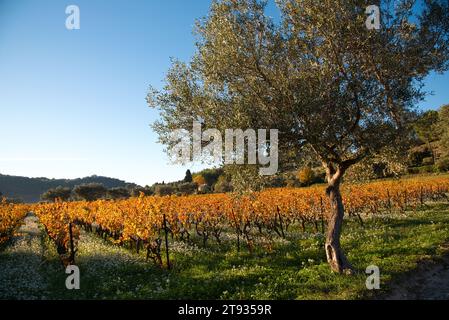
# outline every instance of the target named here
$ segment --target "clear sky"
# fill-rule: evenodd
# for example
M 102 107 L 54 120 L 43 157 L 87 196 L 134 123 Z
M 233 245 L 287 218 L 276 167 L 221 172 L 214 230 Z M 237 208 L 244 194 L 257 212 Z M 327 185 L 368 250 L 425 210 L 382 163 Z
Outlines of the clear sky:
M 206 16 L 211 0 L 41 0 L 0 0 L 0 173 L 33 177 L 74 178 L 96 174 L 114 177 L 143 185 L 182 179 L 187 168 L 195 170 L 200 167 L 173 166 L 169 163 L 161 145 L 157 144 L 157 137 L 149 126 L 157 117 L 157 112 L 147 107 L 145 98 L 149 85 L 161 88 L 164 75 L 170 65 L 170 56 L 189 61 L 194 51 L 194 38 L 192 32 L 195 19 Z M 429 76 L 426 89 L 436 93 L 420 106 L 424 109 L 435 108 L 449 102 L 449 74 Z M 65 27 L 65 8 L 72 4 L 78 5 L 81 12 L 81 29 L 69 31 Z M 273 0 L 270 2 L 270 14 L 275 15 Z

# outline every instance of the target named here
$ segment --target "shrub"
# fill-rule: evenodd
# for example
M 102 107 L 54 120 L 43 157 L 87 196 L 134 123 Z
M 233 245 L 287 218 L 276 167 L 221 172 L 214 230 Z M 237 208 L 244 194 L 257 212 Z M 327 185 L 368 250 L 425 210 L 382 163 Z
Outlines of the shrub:
M 171 195 L 175 193 L 175 190 L 173 186 L 167 185 L 158 185 L 155 187 L 155 191 L 156 195 L 163 196 Z
M 429 165 L 427 166 L 423 166 L 418 168 L 420 174 L 429 173 L 433 173 L 438 172 L 437 168 L 435 167 L 437 166 Z
M 432 157 L 427 157 L 423 159 L 422 162 L 423 166 L 427 166 L 434 165 L 434 161 Z
M 81 199 L 88 201 L 94 201 L 98 199 L 103 198 L 106 194 L 107 190 L 102 184 L 94 183 L 90 183 L 92 184 L 87 184 L 76 186 L 73 191 L 76 196 Z
M 195 183 L 189 182 L 191 183 L 182 183 L 178 185 L 178 190 L 180 194 L 184 195 L 188 194 L 192 194 L 196 192 L 197 188 L 197 186 Z
M 118 199 L 129 198 L 131 194 L 130 195 L 130 191 L 126 188 L 122 187 L 119 187 L 110 189 L 107 191 L 107 195 L 109 199 Z
M 201 194 L 206 194 L 211 192 L 211 188 L 206 184 L 205 184 L 198 186 L 198 193 Z
M 291 188 L 299 187 L 300 185 L 299 181 L 295 178 L 294 177 L 290 177 L 286 179 L 286 187 Z
M 300 183 L 307 186 L 313 183 L 314 179 L 314 171 L 309 167 L 305 167 L 298 172 L 297 177 Z
M 449 171 L 449 156 L 447 157 L 446 157 L 439 159 L 436 165 L 437 169 L 441 172 L 445 172 Z
M 219 168 L 214 168 L 210 169 L 207 169 L 203 170 L 200 172 L 198 174 L 204 177 L 205 181 L 205 183 L 209 185 L 209 186 L 213 186 L 218 180 L 219 178 L 223 173 L 223 169 Z
M 408 174 L 421 174 L 434 173 L 438 172 L 438 170 L 437 166 L 433 165 L 427 165 L 429 166 L 413 167 L 407 169 Z
M 154 188 L 152 187 L 148 187 L 148 186 L 144 188 L 142 187 L 137 187 L 133 189 L 132 188 L 131 195 L 133 197 L 139 197 L 142 192 L 145 196 L 149 196 L 154 195 Z
M 205 178 L 201 175 L 195 175 L 193 178 L 193 182 L 197 184 L 199 186 L 206 184 L 206 182 Z
M 419 168 L 415 167 L 411 167 L 407 169 L 409 175 L 410 174 L 419 174 Z
M 410 166 L 417 167 L 423 165 L 423 161 L 427 158 L 432 157 L 432 153 L 431 152 L 428 148 L 427 146 L 420 146 L 410 151 L 408 155 L 408 163 Z
M 59 199 L 63 201 L 67 201 L 71 198 L 72 190 L 69 188 L 68 188 L 60 186 L 59 187 L 52 189 L 50 189 L 41 196 L 41 200 L 53 202 Z
M 315 175 L 313 183 L 325 183 L 326 181 L 326 174 L 323 170 L 319 170 L 319 171 L 314 170 L 314 175 Z
M 282 176 L 273 176 L 267 183 L 267 187 L 273 188 L 284 187 L 286 186 L 286 181 L 284 177 Z
M 214 192 L 221 193 L 231 192 L 232 190 L 232 185 L 230 181 L 224 176 L 222 176 L 224 175 L 220 176 L 217 182 L 214 186 Z

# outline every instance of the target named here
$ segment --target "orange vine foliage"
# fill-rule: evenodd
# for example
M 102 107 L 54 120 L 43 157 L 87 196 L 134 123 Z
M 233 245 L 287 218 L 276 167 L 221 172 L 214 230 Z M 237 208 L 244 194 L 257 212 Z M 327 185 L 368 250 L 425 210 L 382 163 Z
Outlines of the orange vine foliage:
M 38 217 L 40 221 L 44 226 L 48 235 L 55 243 L 57 247 L 57 250 L 60 255 L 64 255 L 68 253 L 70 248 L 70 226 L 73 224 L 72 233 L 73 231 L 72 237 L 75 241 L 74 246 L 79 238 L 79 229 L 75 226 L 74 221 L 80 208 L 79 204 L 66 202 L 55 202 L 57 203 L 45 204 L 38 204 L 33 206 L 32 210 Z
M 251 248 L 255 235 L 262 235 L 269 238 L 276 234 L 283 237 L 290 226 L 296 224 L 314 223 L 318 230 L 318 222 L 324 226 L 329 209 L 324 186 L 316 186 L 309 188 L 292 188 L 270 189 L 249 195 L 239 196 L 228 194 L 221 194 L 161 197 L 157 196 L 142 196 L 125 200 L 44 204 L 35 205 L 34 210 L 46 227 L 49 234 L 57 243 L 66 248 L 68 244 L 67 226 L 70 221 L 96 232 L 121 244 L 127 242 L 136 243 L 137 252 L 140 246 L 145 246 L 149 254 L 154 254 L 153 258 L 161 263 L 160 250 L 164 232 L 168 232 L 179 240 L 188 240 L 193 232 L 203 238 L 204 243 L 213 237 L 220 244 L 222 231 L 230 229 Z M 407 208 L 415 208 L 426 201 L 444 198 L 449 191 L 449 178 L 436 176 L 407 179 L 395 181 L 382 181 L 359 184 L 342 185 L 342 191 L 346 212 L 350 216 L 364 216 L 403 211 Z M 165 218 L 167 228 L 163 228 Z
M 25 216 L 29 210 L 29 206 L 22 204 L 15 204 L 9 203 L 4 199 L 0 199 L 0 245 L 7 241 Z

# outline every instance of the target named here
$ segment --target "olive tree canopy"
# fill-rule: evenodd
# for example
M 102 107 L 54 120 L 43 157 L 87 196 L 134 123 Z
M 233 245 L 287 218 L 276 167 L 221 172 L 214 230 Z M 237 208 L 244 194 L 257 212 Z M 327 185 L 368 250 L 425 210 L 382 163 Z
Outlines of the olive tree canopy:
M 192 122 L 200 118 L 205 128 L 216 128 L 223 132 L 228 128 L 279 129 L 280 164 L 293 154 L 299 158 L 304 147 L 313 152 L 326 170 L 328 185 L 327 192 L 331 206 L 326 243 L 326 254 L 332 269 L 337 272 L 349 272 L 353 269 L 340 248 L 340 236 L 344 210 L 339 187 L 344 173 L 350 166 L 388 146 L 398 144 L 409 128 L 408 123 L 417 103 L 425 96 L 422 87 L 423 81 L 430 72 L 448 70 L 448 52 L 449 10 L 447 1 L 425 0 L 417 4 L 414 0 L 377 1 L 381 16 L 380 29 L 368 30 L 366 23 L 367 18 L 366 9 L 373 1 L 357 0 L 277 0 L 282 19 L 277 23 L 265 14 L 266 2 L 254 0 L 222 0 L 213 2 L 208 16 L 197 23 L 196 31 L 198 37 L 196 54 L 188 64 L 175 60 L 166 77 L 166 85 L 162 91 L 151 89 L 147 102 L 161 111 L 161 119 L 153 125 L 162 143 L 171 148 L 170 133 L 177 129 L 192 130 Z

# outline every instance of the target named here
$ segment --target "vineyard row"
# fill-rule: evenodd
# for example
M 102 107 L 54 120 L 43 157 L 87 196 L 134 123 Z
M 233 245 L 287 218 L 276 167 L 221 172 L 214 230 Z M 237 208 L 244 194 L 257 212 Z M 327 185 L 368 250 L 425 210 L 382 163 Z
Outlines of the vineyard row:
M 189 241 L 194 234 L 201 237 L 204 245 L 211 239 L 221 244 L 223 240 L 223 233 L 231 231 L 236 237 L 238 250 L 243 242 L 251 252 L 254 247 L 256 238 L 263 237 L 270 244 L 275 237 L 285 237 L 286 233 L 294 224 L 305 230 L 306 224 L 310 224 L 323 232 L 329 209 L 324 186 L 299 189 L 271 189 L 248 195 L 217 194 L 211 195 L 177 196 L 158 197 L 154 196 L 142 196 L 125 200 L 101 200 L 93 202 L 61 202 L 35 205 L 30 209 L 37 214 L 50 236 L 57 245 L 59 254 L 68 256 L 73 263 L 81 226 L 119 244 L 131 246 L 138 252 L 143 248 L 147 254 L 147 258 L 151 258 L 159 265 L 163 266 L 163 249 L 165 248 L 168 261 L 168 237 L 181 241 Z M 415 209 L 426 202 L 446 198 L 449 191 L 449 177 L 436 177 L 375 182 L 353 185 L 348 184 L 342 187 L 343 199 L 347 215 L 357 217 L 361 223 L 366 216 L 386 213 L 403 212 L 407 209 Z

